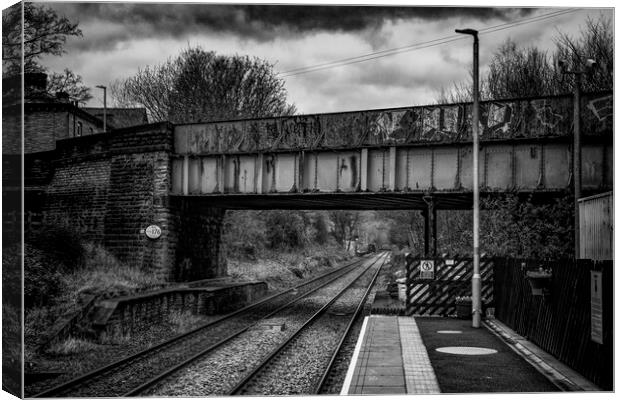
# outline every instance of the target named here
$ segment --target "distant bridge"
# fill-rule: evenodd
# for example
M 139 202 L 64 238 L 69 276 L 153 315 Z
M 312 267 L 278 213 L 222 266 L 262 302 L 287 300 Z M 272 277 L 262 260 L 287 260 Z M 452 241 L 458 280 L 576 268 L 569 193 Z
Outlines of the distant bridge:
M 430 195 L 438 209 L 470 208 L 472 181 L 471 104 L 443 105 L 194 124 L 178 125 L 174 127 L 174 151 L 171 194 L 202 197 L 204 202 L 226 208 L 286 208 L 309 209 L 341 208 L 356 209 L 425 209 Z M 572 96 L 481 102 L 480 186 L 483 194 L 503 192 L 530 193 L 549 196 L 564 193 L 572 187 Z M 582 185 L 584 191 L 608 190 L 613 184 L 612 95 L 604 93 L 585 96 L 583 107 Z

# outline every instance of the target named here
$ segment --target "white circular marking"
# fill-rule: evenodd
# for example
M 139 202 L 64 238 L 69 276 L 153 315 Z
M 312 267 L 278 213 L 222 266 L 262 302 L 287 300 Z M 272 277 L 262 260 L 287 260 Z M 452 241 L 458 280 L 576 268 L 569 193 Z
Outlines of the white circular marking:
M 488 348 L 472 347 L 442 347 L 435 350 L 443 353 L 463 355 L 485 355 L 497 353 L 497 350 L 492 349 Z
M 436 332 L 442 334 L 460 334 L 463 332 L 459 330 L 440 330 Z
M 156 225 L 150 225 L 145 229 L 145 233 L 148 238 L 152 239 L 156 239 L 160 237 L 162 233 L 162 231 L 160 227 Z

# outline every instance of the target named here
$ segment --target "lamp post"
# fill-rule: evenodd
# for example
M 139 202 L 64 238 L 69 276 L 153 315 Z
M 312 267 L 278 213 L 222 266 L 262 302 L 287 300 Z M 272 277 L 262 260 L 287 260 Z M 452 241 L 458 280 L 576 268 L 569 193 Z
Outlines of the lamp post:
M 581 196 L 581 184 L 582 180 L 581 173 L 581 132 L 580 125 L 581 103 L 581 89 L 582 75 L 588 72 L 596 66 L 596 61 L 592 59 L 587 59 L 585 65 L 585 69 L 575 69 L 571 71 L 566 69 L 566 63 L 562 60 L 559 61 L 559 66 L 563 74 L 570 74 L 574 75 L 575 79 L 573 90 L 574 95 L 573 106 L 574 111 L 573 120 L 574 133 L 573 150 L 573 171 L 574 193 L 574 235 L 575 259 L 580 258 L 580 232 L 579 203 L 578 201 Z
M 465 34 L 473 36 L 474 41 L 473 46 L 473 99 L 472 122 L 473 154 L 473 260 L 472 293 L 472 327 L 479 328 L 481 319 L 481 282 L 480 269 L 479 246 L 479 183 L 478 172 L 479 134 L 479 48 L 478 31 L 471 29 L 456 29 L 455 32 L 461 34 Z
M 103 102 L 104 106 L 103 119 L 103 129 L 104 133 L 107 132 L 107 107 L 106 90 L 106 86 L 100 85 L 98 85 L 95 87 L 103 89 Z

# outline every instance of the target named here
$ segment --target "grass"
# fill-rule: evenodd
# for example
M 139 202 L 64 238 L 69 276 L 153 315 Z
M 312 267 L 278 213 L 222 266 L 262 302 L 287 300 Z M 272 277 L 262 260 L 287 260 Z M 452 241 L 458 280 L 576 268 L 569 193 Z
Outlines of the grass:
M 83 264 L 68 272 L 61 272 L 61 289 L 58 295 L 54 297 L 53 301 L 46 305 L 26 309 L 24 330 L 27 354 L 31 354 L 33 348 L 39 340 L 47 335 L 49 329 L 60 316 L 76 309 L 76 305 L 82 295 L 87 293 L 96 295 L 107 294 L 111 296 L 130 293 L 142 288 L 155 286 L 164 283 L 152 274 L 135 267 L 122 263 L 100 245 L 84 244 L 85 255 Z
M 65 275 L 64 279 L 66 286 L 66 293 L 76 295 L 87 292 L 107 292 L 111 294 L 117 294 L 125 291 L 135 291 L 136 289 L 153 286 L 163 283 L 164 282 L 151 272 L 144 271 L 138 268 L 122 263 L 101 246 L 90 244 L 84 245 L 86 256 L 86 260 L 82 268 L 77 269 L 71 273 Z
M 61 342 L 52 346 L 48 350 L 49 355 L 68 355 L 73 354 L 80 353 L 92 350 L 97 349 L 99 346 L 91 341 L 82 339 L 74 338 L 69 338 Z
M 343 249 L 334 245 L 308 247 L 300 250 L 293 250 L 285 252 L 279 251 L 262 251 L 255 261 L 241 259 L 229 258 L 228 263 L 228 272 L 234 279 L 242 281 L 251 281 L 255 280 L 267 282 L 270 290 L 281 290 L 292 286 L 307 278 L 314 276 L 335 266 L 349 258 Z

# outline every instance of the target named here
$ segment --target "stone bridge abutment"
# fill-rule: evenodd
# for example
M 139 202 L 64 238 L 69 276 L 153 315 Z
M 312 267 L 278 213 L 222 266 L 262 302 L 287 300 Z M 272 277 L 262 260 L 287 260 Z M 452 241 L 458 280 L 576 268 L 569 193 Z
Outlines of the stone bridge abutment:
M 170 196 L 173 127 L 165 122 L 120 130 L 110 133 L 59 140 L 54 154 L 45 154 L 49 162 L 48 181 L 41 191 L 27 185 L 26 196 L 39 198 L 30 213 L 40 214 L 42 222 L 67 227 L 78 232 L 84 239 L 103 246 L 122 262 L 152 272 L 162 278 L 172 281 L 189 281 L 216 277 L 226 274 L 226 265 L 220 250 L 220 231 L 225 209 L 200 205 L 195 199 Z M 146 237 L 145 230 L 150 225 L 161 227 L 161 236 L 155 240 Z M 39 156 L 35 153 L 26 156 L 33 161 Z

